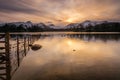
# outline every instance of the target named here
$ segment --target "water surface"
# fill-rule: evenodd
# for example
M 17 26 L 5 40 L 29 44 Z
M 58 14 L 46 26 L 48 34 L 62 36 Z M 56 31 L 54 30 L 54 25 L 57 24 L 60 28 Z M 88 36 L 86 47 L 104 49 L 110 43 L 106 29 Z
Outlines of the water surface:
M 19 68 L 13 77 L 13 79 L 11 80 L 120 80 L 120 39 L 119 35 L 115 34 L 114 35 L 106 34 L 107 35 L 101 34 L 102 35 L 94 34 L 89 35 L 79 34 L 46 34 L 44 35 L 45 34 L 41 35 L 39 40 L 34 43 L 42 45 L 42 47 L 40 50 L 36 51 L 34 51 L 30 50 L 26 57 L 23 60 L 20 67 Z

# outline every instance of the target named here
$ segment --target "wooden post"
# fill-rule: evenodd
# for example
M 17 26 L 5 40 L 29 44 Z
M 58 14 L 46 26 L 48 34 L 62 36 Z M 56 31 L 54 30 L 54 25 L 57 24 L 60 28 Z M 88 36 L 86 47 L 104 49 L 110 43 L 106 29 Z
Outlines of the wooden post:
M 17 57 L 18 67 L 20 64 L 19 53 L 19 37 L 17 35 Z
M 32 34 L 30 37 L 30 44 L 32 44 Z
M 24 51 L 26 57 L 26 37 L 24 37 Z
M 29 49 L 30 40 L 29 35 L 28 37 L 28 51 L 30 48 Z
M 31 34 L 30 39 L 30 44 L 32 44 L 32 43 L 33 38 Z
M 10 43 L 9 42 L 10 36 L 8 32 L 5 34 L 5 49 L 6 55 L 5 53 L 6 57 L 6 76 L 7 80 L 11 80 L 11 67 L 10 54 Z

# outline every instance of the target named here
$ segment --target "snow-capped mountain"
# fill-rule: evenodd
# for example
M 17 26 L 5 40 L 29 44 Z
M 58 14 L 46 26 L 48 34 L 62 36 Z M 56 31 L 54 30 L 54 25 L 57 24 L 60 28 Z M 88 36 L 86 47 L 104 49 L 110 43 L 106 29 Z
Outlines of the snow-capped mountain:
M 26 21 L 28 22 L 17 22 L 7 23 L 7 25 L 12 26 L 13 25 L 17 27 L 21 27 L 20 26 L 26 29 L 29 28 L 31 28 L 33 25 L 34 24 L 30 21 Z
M 9 32 L 13 32 L 22 31 L 20 32 L 24 31 L 28 31 L 30 32 L 34 31 L 32 32 L 47 31 L 115 31 L 119 32 L 120 30 L 118 29 L 120 29 L 119 25 L 120 27 L 120 22 L 104 21 L 92 21 L 88 20 L 86 21 L 85 21 L 81 23 L 74 23 L 68 24 L 68 25 L 64 27 L 56 26 L 52 23 L 47 24 L 41 23 L 33 23 L 30 21 L 24 22 L 20 22 L 4 23 L 0 23 L 0 32 L 11 31 Z
M 90 26 L 94 26 L 99 24 L 108 23 L 108 21 L 93 21 L 87 20 L 81 23 L 73 23 L 69 24 L 65 27 L 66 29 L 71 28 L 78 28 L 82 27 L 85 28 Z
M 38 23 L 33 25 L 43 29 L 48 29 L 49 27 L 43 23 Z
M 17 27 L 15 28 L 20 27 L 26 28 L 24 29 L 31 28 L 34 24 L 32 22 L 28 21 L 26 22 L 17 22 L 5 23 L 0 23 L 0 27 L 7 26 L 11 27 L 9 26 L 13 27 Z
M 4 23 L 0 23 L 0 27 L 4 26 L 6 24 Z
M 88 21 L 85 21 L 81 23 L 73 23 L 66 26 L 65 29 L 69 31 L 73 31 L 82 32 L 80 31 L 85 32 L 120 32 L 120 22 L 114 21 L 115 22 L 111 21 L 92 21 L 86 20 Z
M 10 32 L 14 31 L 12 32 L 23 31 L 35 31 L 33 32 L 38 31 L 43 31 L 48 30 L 51 28 L 43 23 L 33 23 L 30 21 L 26 21 L 28 22 L 16 22 L 6 23 L 2 23 L 0 24 L 1 28 L 0 26 L 1 32 L 4 31 L 12 31 Z
M 31 27 L 36 26 L 42 28 L 50 28 L 43 23 L 35 23 L 37 24 L 30 22 L 32 21 L 28 21 L 26 22 L 17 22 L 5 23 L 0 23 L 0 26 L 3 26 L 7 24 L 7 25 L 12 26 L 18 27 L 22 27 L 26 29 L 29 28 L 33 28 Z
M 47 23 L 47 26 L 49 26 L 49 28 L 55 28 L 56 26 L 52 23 Z
M 60 29 L 64 27 L 57 26 L 52 23 L 47 23 L 47 26 L 51 29 Z
M 108 23 L 108 21 L 92 21 L 88 20 L 81 23 L 81 25 L 85 27 L 98 25 L 99 24 Z

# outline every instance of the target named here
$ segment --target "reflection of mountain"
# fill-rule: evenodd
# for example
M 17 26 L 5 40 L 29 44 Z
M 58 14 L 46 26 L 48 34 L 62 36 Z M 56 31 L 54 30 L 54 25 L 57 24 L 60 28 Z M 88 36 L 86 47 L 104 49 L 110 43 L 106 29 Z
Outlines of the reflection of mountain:
M 120 35 L 118 34 L 111 34 L 113 35 L 105 34 L 106 35 L 100 34 L 75 34 L 71 35 L 66 35 L 67 37 L 72 38 L 77 38 L 87 41 L 91 41 L 91 40 L 93 41 L 98 40 L 107 41 L 110 40 L 108 41 L 112 40 L 116 40 L 116 41 L 120 40 Z
M 40 39 L 41 38 L 51 37 L 51 38 L 55 36 L 65 37 L 69 38 L 73 38 L 80 39 L 87 41 L 94 41 L 99 40 L 106 41 L 110 40 L 108 41 L 114 40 L 119 41 L 120 39 L 120 35 L 118 34 L 44 34 L 46 35 L 41 35 Z

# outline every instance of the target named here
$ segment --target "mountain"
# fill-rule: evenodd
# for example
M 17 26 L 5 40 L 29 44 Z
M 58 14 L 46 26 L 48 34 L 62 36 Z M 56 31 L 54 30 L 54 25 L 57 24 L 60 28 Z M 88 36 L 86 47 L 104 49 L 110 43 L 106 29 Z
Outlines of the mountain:
M 100 25 L 98 24 L 108 23 L 108 21 L 93 21 L 87 20 L 81 23 L 72 23 L 67 25 L 66 28 L 75 28 L 78 27 L 76 28 L 80 27 L 78 28 L 82 27 L 85 28 L 91 26 Z
M 52 23 L 47 23 L 47 26 L 49 26 L 49 28 L 53 29 L 57 27 Z
M 26 31 L 30 32 L 41 31 L 48 30 L 51 28 L 43 23 L 35 23 L 37 24 L 30 22 L 32 21 L 28 21 L 26 22 L 18 22 L 4 23 L 0 23 L 0 32 L 8 31 L 13 32 L 21 32 Z
M 42 29 L 47 29 L 51 28 L 43 23 L 38 23 L 33 25 L 35 26 Z
M 98 31 L 96 32 L 103 32 L 101 31 L 105 32 L 103 31 L 108 32 L 106 31 L 110 32 L 114 32 L 112 31 L 117 32 L 115 31 L 120 32 L 120 22 L 104 21 L 92 21 L 88 20 L 86 21 L 85 21 L 81 23 L 74 23 L 68 24 L 65 28 L 66 30 L 77 31 L 89 31 L 87 32 L 92 31 L 96 31 L 94 32 Z
M 4 23 L 0 23 L 0 27 L 4 26 L 6 24 Z
M 87 20 L 81 23 L 73 23 L 66 25 L 68 26 L 62 27 L 56 26 L 52 23 L 47 24 L 41 23 L 32 23 L 31 21 L 23 22 L 18 22 L 4 23 L 0 23 L 0 32 L 34 32 L 49 31 L 70 31 L 85 32 L 120 32 L 120 22 L 103 21 L 93 21 Z
M 50 22 L 50 23 L 45 24 L 49 27 L 49 28 L 54 30 L 55 29 L 63 29 L 63 27 L 54 25 L 54 24 Z

